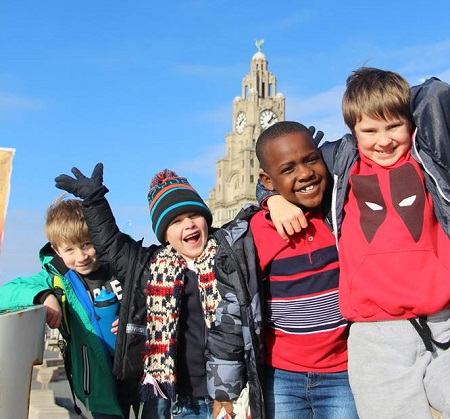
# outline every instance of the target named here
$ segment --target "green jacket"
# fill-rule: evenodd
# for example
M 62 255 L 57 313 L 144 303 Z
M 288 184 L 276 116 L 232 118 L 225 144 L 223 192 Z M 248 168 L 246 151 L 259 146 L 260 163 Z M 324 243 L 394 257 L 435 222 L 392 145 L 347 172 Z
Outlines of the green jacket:
M 74 390 L 77 397 L 91 412 L 115 415 L 122 415 L 117 396 L 116 383 L 113 376 L 110 356 L 106 352 L 89 318 L 88 314 L 77 297 L 69 280 L 54 265 L 56 255 L 48 243 L 41 250 L 39 256 L 43 269 L 38 273 L 29 277 L 19 277 L 0 287 L 0 309 L 15 309 L 32 305 L 36 303 L 35 298 L 38 294 L 50 290 L 54 290 L 54 275 L 60 276 L 66 296 L 66 313 L 63 313 L 63 324 L 68 324 L 70 335 L 69 349 L 72 362 L 72 378 Z

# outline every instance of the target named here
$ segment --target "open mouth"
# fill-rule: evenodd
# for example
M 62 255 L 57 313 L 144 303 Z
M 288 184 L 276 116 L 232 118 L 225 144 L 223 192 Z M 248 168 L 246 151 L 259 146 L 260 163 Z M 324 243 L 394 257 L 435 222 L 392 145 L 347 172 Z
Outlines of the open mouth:
M 197 243 L 200 238 L 200 233 L 196 232 L 198 233 L 193 233 L 187 236 L 183 239 L 186 243 L 191 244 Z
M 392 147 L 388 149 L 380 150 L 376 151 L 380 154 L 384 154 L 389 155 L 395 152 L 396 148 L 395 146 Z
M 318 184 L 313 184 L 315 185 L 310 185 L 304 188 L 298 190 L 297 192 L 304 194 L 306 194 L 311 192 L 315 190 L 318 186 Z

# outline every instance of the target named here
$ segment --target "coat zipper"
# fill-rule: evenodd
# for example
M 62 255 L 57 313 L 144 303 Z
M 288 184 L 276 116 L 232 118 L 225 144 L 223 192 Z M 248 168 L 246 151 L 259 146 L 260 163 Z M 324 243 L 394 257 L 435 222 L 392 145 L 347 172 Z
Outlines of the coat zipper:
M 90 370 L 88 353 L 88 349 L 86 344 L 83 344 L 81 348 L 82 349 L 83 369 L 83 388 L 86 399 L 85 403 L 88 411 L 90 410 L 89 407 L 89 400 L 88 400 L 90 393 Z

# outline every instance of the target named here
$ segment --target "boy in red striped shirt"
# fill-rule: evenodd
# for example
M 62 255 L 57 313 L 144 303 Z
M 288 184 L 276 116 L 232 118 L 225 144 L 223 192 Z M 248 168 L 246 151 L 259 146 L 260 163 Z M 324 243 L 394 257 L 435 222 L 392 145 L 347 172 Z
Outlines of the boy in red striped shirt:
M 334 236 L 324 217 L 329 196 L 328 179 L 329 174 L 308 128 L 296 122 L 285 121 L 274 124 L 261 134 L 256 145 L 256 153 L 262 170 L 260 177 L 266 189 L 277 192 L 287 200 L 301 208 L 308 219 L 308 226 L 292 236 L 288 242 L 280 238 L 267 210 L 259 211 L 252 219 L 250 224 L 260 265 L 265 275 L 265 297 L 267 306 L 265 336 L 265 402 L 267 418 L 285 419 L 318 417 L 351 419 L 358 418 L 348 380 L 347 367 L 347 346 L 348 324 L 339 312 L 338 293 L 339 265 Z

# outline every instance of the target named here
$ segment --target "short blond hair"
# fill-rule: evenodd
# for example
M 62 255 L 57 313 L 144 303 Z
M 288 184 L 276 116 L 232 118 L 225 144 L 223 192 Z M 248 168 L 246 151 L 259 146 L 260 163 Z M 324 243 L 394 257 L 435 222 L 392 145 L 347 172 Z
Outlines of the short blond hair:
M 90 240 L 88 232 L 88 228 L 82 210 L 82 201 L 74 199 L 65 199 L 66 193 L 58 198 L 52 203 L 48 207 L 46 215 L 45 233 L 52 246 L 57 247 L 66 243 L 70 244 L 83 243 Z
M 404 78 L 395 72 L 367 67 L 363 67 L 356 70 L 347 78 L 345 91 L 342 102 L 342 109 L 344 121 L 353 133 L 356 124 L 362 119 L 363 114 L 373 118 L 386 120 L 390 118 L 396 118 L 400 117 L 405 118 L 412 128 L 414 125 L 410 109 L 410 85 Z

